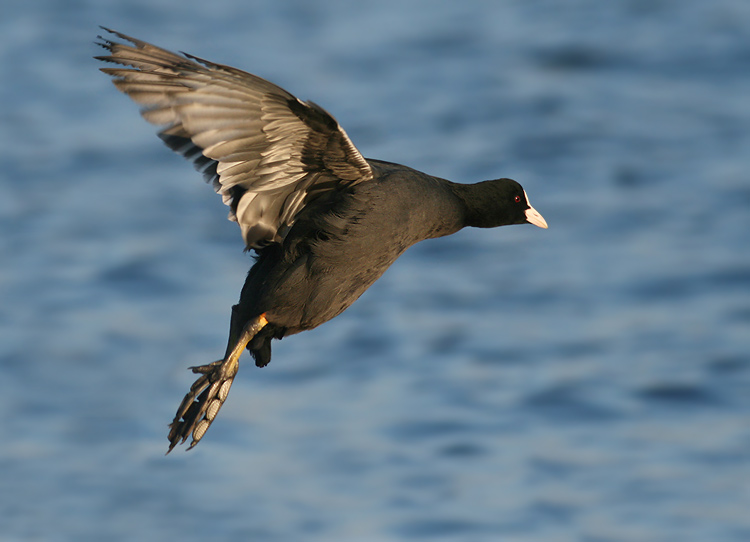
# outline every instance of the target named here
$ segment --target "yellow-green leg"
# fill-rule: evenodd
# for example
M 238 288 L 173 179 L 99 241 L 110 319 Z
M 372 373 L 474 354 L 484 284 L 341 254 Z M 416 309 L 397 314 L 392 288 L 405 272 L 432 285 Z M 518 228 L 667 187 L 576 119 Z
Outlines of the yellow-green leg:
M 248 344 L 263 327 L 268 324 L 264 313 L 247 323 L 231 349 L 224 359 L 206 365 L 189 368 L 195 373 L 201 375 L 193 384 L 181 403 L 171 424 L 168 438 L 170 442 L 168 453 L 179 443 L 184 443 L 192 433 L 192 441 L 187 450 L 192 448 L 200 441 L 226 399 L 239 366 L 239 359 Z

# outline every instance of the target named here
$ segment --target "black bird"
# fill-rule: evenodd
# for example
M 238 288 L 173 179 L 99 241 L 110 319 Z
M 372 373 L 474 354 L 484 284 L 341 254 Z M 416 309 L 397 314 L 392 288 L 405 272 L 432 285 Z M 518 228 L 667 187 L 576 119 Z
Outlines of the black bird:
M 314 102 L 304 102 L 270 82 L 240 70 L 185 54 L 179 55 L 103 27 L 128 44 L 100 37 L 98 44 L 110 53 L 96 58 L 120 66 L 100 70 L 113 77 L 115 86 L 143 106 L 142 114 L 147 121 L 165 127 L 158 133 L 167 146 L 193 162 L 229 206 L 229 219 L 239 224 L 247 248 L 258 255 L 248 274 L 237 305 L 233 305 L 228 345 L 223 360 L 190 369 L 200 376 L 183 399 L 170 426 L 168 452 L 193 434 L 189 450 L 200 441 L 227 397 L 242 351 L 249 348 L 259 368 L 270 363 L 272 340 L 317 327 L 347 309 L 410 246 L 423 240 L 452 234 L 467 226 L 484 228 L 527 223 L 547 229 L 545 219 L 530 205 L 523 187 L 512 179 L 499 179 L 467 185 L 454 183 L 398 164 L 364 158 L 334 118 Z

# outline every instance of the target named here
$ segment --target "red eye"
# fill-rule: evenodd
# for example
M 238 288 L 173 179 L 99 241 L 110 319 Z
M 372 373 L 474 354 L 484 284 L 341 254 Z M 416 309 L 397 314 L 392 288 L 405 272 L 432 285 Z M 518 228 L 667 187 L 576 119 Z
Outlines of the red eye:
M 516 195 L 514 198 L 514 200 L 516 203 L 520 203 L 522 199 L 520 195 Z

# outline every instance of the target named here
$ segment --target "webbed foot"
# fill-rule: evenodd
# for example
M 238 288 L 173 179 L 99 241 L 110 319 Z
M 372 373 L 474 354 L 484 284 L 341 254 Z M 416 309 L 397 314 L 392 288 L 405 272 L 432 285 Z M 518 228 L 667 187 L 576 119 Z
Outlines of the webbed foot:
M 170 431 L 168 437 L 170 443 L 167 455 L 179 443 L 184 443 L 192 434 L 192 440 L 187 450 L 192 449 L 202 438 L 226 400 L 234 378 L 238 370 L 240 356 L 250 341 L 268 322 L 263 314 L 246 324 L 240 336 L 228 356 L 224 359 L 205 365 L 189 368 L 195 373 L 201 375 L 194 383 L 183 399 L 170 426 Z

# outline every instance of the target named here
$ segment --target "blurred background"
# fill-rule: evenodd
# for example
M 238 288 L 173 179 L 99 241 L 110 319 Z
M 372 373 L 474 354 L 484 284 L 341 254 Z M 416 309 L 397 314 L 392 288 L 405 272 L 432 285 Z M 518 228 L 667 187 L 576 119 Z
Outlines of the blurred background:
M 750 537 L 750 6 L 745 0 L 501 1 L 380 0 L 376 2 L 248 0 L 178 1 L 9 0 L 0 9 L 0 364 L 0 541 L 385 541 L 402 540 L 550 542 L 747 541 Z M 365 156 L 398 162 L 462 183 L 506 176 L 519 180 L 551 228 L 515 227 L 473 230 L 413 247 L 347 313 L 313 331 L 275 343 L 271 366 L 259 371 L 247 359 L 218 420 L 196 450 L 165 455 L 167 425 L 193 378 L 186 367 L 216 360 L 224 351 L 230 313 L 251 262 L 220 200 L 183 159 L 167 150 L 127 97 L 117 92 L 94 59 L 99 23 L 152 42 L 254 72 L 332 111 Z

